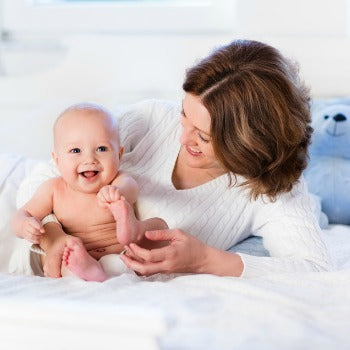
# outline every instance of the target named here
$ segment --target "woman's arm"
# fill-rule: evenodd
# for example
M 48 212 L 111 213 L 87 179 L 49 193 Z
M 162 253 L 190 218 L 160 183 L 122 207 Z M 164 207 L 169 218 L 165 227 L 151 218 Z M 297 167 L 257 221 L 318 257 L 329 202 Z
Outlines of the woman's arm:
M 125 255 L 120 257 L 127 266 L 142 275 L 151 275 L 157 273 L 206 273 L 220 276 L 249 277 L 255 277 L 273 273 L 284 273 L 305 271 L 309 272 L 324 271 L 331 269 L 331 265 L 326 250 L 316 233 L 307 238 L 292 234 L 294 238 L 283 241 L 286 237 L 280 229 L 280 237 L 276 238 L 275 247 L 270 247 L 270 253 L 278 256 L 263 257 L 224 251 L 206 245 L 194 237 L 179 230 L 170 230 L 150 231 L 145 233 L 147 238 L 154 241 L 168 241 L 168 245 L 162 248 L 150 249 L 145 249 L 133 243 L 128 247 Z
M 261 206 L 262 208 L 256 216 L 254 234 L 263 238 L 263 245 L 269 253 L 270 257 L 259 257 L 246 254 L 238 253 L 241 257 L 245 266 L 243 276 L 252 277 L 275 273 L 328 271 L 333 269 L 329 255 L 324 243 L 321 238 L 321 230 L 314 212 L 315 203 L 309 193 L 302 177 L 299 182 L 295 185 L 291 192 L 280 195 L 276 201 L 270 205 Z
M 169 245 L 163 248 L 149 250 L 143 249 L 131 243 L 129 251 L 123 259 L 127 265 L 139 273 L 148 275 L 160 272 L 170 272 L 211 273 L 217 275 L 224 275 L 248 277 L 252 277 L 276 273 L 326 271 L 333 269 L 328 254 L 320 235 L 320 228 L 312 212 L 312 201 L 302 181 L 295 187 L 291 193 L 282 196 L 275 202 L 268 205 L 261 202 L 261 209 L 253 211 L 252 227 L 256 235 L 262 237 L 265 248 L 269 251 L 270 257 L 259 257 L 246 254 L 225 252 L 205 245 L 193 237 L 179 230 L 172 230 L 147 232 L 146 237 L 151 240 L 169 240 Z
M 243 269 L 243 264 L 239 255 L 220 250 L 209 246 L 203 243 L 194 237 L 180 230 L 174 229 L 167 230 L 149 231 L 145 233 L 147 239 L 154 241 L 168 241 L 168 245 L 162 248 L 149 249 L 145 249 L 133 243 L 128 246 L 125 255 L 121 255 L 121 258 L 127 266 L 142 275 L 151 275 L 157 273 L 201 273 L 212 274 L 220 276 L 241 276 Z

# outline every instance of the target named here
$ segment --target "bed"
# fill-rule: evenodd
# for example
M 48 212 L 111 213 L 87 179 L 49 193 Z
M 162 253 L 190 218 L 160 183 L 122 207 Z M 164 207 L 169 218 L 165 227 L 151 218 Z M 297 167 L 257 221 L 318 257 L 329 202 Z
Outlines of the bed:
M 263 277 L 246 279 L 200 275 L 158 275 L 142 278 L 130 273 L 112 278 L 103 283 L 86 282 L 70 277 L 55 279 L 8 273 L 13 250 L 17 243 L 9 228 L 9 220 L 15 209 L 16 191 L 23 178 L 37 165 L 39 159 L 50 154 L 52 138 L 49 131 L 58 113 L 73 102 L 91 100 L 105 105 L 113 110 L 117 102 L 130 103 L 146 97 L 178 98 L 182 91 L 173 91 L 174 86 L 181 86 L 184 71 L 199 54 L 192 49 L 193 39 L 178 38 L 180 49 L 175 44 L 166 60 L 152 45 L 148 51 L 160 56 L 155 65 L 160 73 L 156 76 L 151 69 L 143 69 L 139 59 L 139 48 L 130 37 L 121 43 L 107 38 L 87 38 L 74 41 L 77 48 L 66 55 L 61 65 L 39 74 L 17 77 L 0 77 L 0 84 L 0 227 L 0 349 L 107 349 L 111 348 L 130 349 L 320 349 L 350 349 L 350 226 L 332 224 L 321 232 L 335 266 L 334 272 L 279 274 Z M 233 249 L 255 255 L 267 255 L 258 237 L 244 241 Z M 209 51 L 207 37 L 200 40 L 204 54 Z M 125 53 L 131 39 L 133 43 L 131 53 Z M 132 78 L 125 66 L 132 66 L 134 70 Z M 111 53 L 110 47 L 120 48 Z M 152 44 L 158 47 L 158 40 Z M 184 58 L 184 52 L 191 57 Z
M 304 349 L 350 349 L 350 227 L 343 225 L 331 225 L 322 231 L 322 237 L 328 248 L 335 267 L 334 272 L 279 274 L 256 278 L 245 279 L 204 275 L 181 275 L 141 277 L 128 273 L 110 279 L 103 283 L 86 282 L 70 277 L 57 279 L 11 274 L 7 273 L 12 248 L 17 244 L 9 230 L 9 219 L 15 208 L 16 191 L 23 178 L 36 166 L 37 162 L 26 157 L 3 152 L 0 156 L 0 311 L 0 343 L 2 349 L 71 349 L 75 347 L 89 349 L 115 347 L 129 349 Z M 255 238 L 244 242 L 233 249 L 257 255 L 267 255 L 260 241 Z

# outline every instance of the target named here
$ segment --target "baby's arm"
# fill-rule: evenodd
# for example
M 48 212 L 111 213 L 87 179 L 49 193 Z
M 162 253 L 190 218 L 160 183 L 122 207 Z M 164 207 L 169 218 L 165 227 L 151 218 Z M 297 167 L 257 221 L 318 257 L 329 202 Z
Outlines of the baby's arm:
M 134 204 L 138 198 L 139 188 L 137 182 L 130 175 L 126 173 L 120 172 L 110 185 L 105 186 L 101 188 L 98 194 L 98 201 L 100 206 L 107 208 L 109 204 L 118 200 L 123 196 L 130 204 Z
M 39 243 L 40 238 L 45 231 L 41 221 L 42 219 L 53 211 L 53 195 L 54 181 L 57 179 L 50 179 L 42 184 L 38 189 L 33 196 L 24 206 L 17 210 L 12 220 L 12 229 L 18 238 L 23 238 L 33 243 Z

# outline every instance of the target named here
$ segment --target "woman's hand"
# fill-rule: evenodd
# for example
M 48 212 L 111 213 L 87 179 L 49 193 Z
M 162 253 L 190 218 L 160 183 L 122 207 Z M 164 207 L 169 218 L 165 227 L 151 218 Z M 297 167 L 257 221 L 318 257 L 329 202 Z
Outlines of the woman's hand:
M 188 272 L 193 273 L 206 273 L 207 251 L 209 247 L 194 237 L 177 229 L 168 229 L 170 230 L 147 231 L 145 235 L 147 239 L 156 242 L 166 241 L 169 243 L 165 247 L 150 249 L 141 248 L 139 245 L 132 243 L 126 247 L 126 253 L 120 257 L 125 264 L 139 274 L 148 276 L 158 273 L 184 273 Z

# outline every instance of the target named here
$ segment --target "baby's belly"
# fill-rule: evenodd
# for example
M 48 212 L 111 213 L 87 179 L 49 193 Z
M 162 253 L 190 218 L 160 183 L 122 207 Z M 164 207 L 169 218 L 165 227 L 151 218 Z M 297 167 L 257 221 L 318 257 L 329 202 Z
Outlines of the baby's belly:
M 124 249 L 124 248 L 121 244 L 117 243 L 117 244 L 112 245 L 101 248 L 97 248 L 89 250 L 88 251 L 89 254 L 97 260 L 99 260 L 102 256 L 110 254 L 120 254 Z
M 113 254 L 120 253 L 124 248 L 116 239 L 116 223 L 107 223 L 109 224 L 94 225 L 89 227 L 83 231 L 79 230 L 69 229 L 66 228 L 66 232 L 72 235 L 81 239 L 90 255 L 97 259 L 105 255 L 109 254 Z

